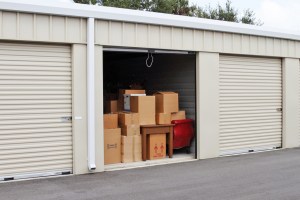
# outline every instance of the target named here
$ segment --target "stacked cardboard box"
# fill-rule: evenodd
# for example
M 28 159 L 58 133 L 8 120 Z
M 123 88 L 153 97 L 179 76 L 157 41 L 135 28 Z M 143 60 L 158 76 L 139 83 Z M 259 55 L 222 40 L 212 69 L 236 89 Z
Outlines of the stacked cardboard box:
M 123 111 L 125 110 L 124 103 L 125 105 L 124 99 L 124 95 L 145 95 L 146 93 L 146 91 L 144 90 L 139 90 L 125 89 L 121 89 L 119 90 L 118 101 L 118 111 Z M 129 104 L 130 106 L 130 102 L 128 104 L 127 102 L 127 106 Z M 126 99 L 126 96 L 125 97 Z
M 118 111 L 117 104 L 118 106 L 118 101 L 116 100 L 107 100 L 105 101 L 104 112 L 107 113 L 115 113 Z
M 109 164 L 120 163 L 121 161 L 121 130 L 118 126 L 118 114 L 104 114 L 104 162 L 105 164 Z
M 156 123 L 159 124 L 171 124 L 171 120 L 185 119 L 185 111 L 179 111 L 179 106 L 178 93 L 172 92 L 158 92 L 154 94 L 156 98 Z
M 149 160 L 162 159 L 166 157 L 166 134 L 152 134 L 154 135 L 149 135 L 149 139 L 147 141 L 147 159 Z
M 153 96 L 132 96 L 130 99 L 130 108 L 132 112 L 140 113 L 139 114 L 140 125 L 155 125 L 155 97 Z
M 141 141 L 139 115 L 138 113 L 124 112 L 120 112 L 118 116 L 119 121 L 119 125 L 121 128 L 122 137 L 121 146 L 121 161 L 124 163 L 132 162 L 141 161 L 142 150 L 141 145 Z

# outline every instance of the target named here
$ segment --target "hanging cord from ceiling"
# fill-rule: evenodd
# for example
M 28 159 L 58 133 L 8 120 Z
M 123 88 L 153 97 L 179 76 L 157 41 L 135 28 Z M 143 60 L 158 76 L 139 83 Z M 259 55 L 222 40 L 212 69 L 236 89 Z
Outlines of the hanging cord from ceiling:
M 153 64 L 154 60 L 153 54 L 149 52 L 148 51 L 148 56 L 146 60 L 146 66 L 149 68 L 151 68 Z M 151 60 L 149 64 L 149 62 L 150 58 Z

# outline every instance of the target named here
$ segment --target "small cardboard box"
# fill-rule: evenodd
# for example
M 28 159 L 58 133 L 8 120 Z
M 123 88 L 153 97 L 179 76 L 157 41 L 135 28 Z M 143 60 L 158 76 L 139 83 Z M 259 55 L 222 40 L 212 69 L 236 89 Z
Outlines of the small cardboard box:
M 131 106 L 131 111 L 134 112 L 139 113 L 139 117 L 140 125 L 152 125 L 156 124 L 155 119 L 155 97 L 153 96 L 132 96 L 130 102 Z
M 171 121 L 174 120 L 179 120 L 186 119 L 186 116 L 185 111 L 178 111 L 180 112 L 171 113 Z
M 134 143 L 133 141 L 134 146 L 134 150 L 133 154 L 134 162 L 142 161 L 142 146 L 141 135 L 137 135 L 133 136 Z
M 104 114 L 104 129 L 114 129 L 118 128 L 118 114 Z
M 147 141 L 147 159 L 149 160 L 162 159 L 166 157 L 166 134 L 151 134 L 150 136 L 149 134 L 149 138 Z
M 134 144 L 134 137 L 132 136 L 121 136 L 122 140 L 121 138 L 121 159 L 122 163 L 124 163 L 133 162 L 134 160 L 134 150 L 133 152 Z
M 105 102 L 105 108 L 104 106 L 105 113 L 116 113 L 118 110 L 118 106 L 117 108 L 118 101 L 116 100 L 108 100 L 106 101 Z
M 146 91 L 144 90 L 139 90 L 125 89 L 121 89 L 119 90 L 118 101 L 118 111 L 123 111 L 124 109 L 124 94 L 146 94 Z
M 156 116 L 156 124 L 160 125 L 167 124 L 171 124 L 171 113 L 157 113 Z
M 156 113 L 167 113 L 178 112 L 179 108 L 178 93 L 172 92 L 158 92 L 154 94 L 156 98 Z
M 124 94 L 124 110 L 126 111 L 130 111 L 130 97 L 133 96 L 146 96 L 146 94 Z
M 138 113 L 128 112 L 120 112 L 118 115 L 118 122 L 120 127 L 122 127 L 128 125 L 139 125 L 139 115 Z
M 140 134 L 140 125 L 126 125 L 122 127 L 121 126 L 121 131 L 122 135 L 127 136 L 141 135 Z
M 107 164 L 111 164 L 120 163 L 121 161 L 121 129 L 117 128 L 118 129 L 105 129 L 104 132 L 104 163 Z

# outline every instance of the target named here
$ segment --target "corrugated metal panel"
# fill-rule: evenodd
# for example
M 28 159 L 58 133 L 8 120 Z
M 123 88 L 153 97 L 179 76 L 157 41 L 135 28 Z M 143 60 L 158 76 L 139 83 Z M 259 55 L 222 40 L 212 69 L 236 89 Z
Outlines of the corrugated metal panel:
M 132 23 L 117 21 L 113 21 L 95 20 L 95 43 L 101 45 L 124 47 L 151 48 L 177 50 L 199 51 L 216 52 L 230 54 L 253 55 L 264 56 L 287 57 L 293 57 L 300 58 L 300 42 L 292 40 L 258 36 L 230 33 L 192 29 L 167 26 L 151 25 L 136 23 Z
M 282 141 L 282 112 L 276 109 L 282 108 L 282 74 L 281 59 L 250 57 L 244 57 L 228 56 L 222 55 L 220 58 L 220 147 L 221 155 L 239 153 L 243 153 L 255 150 L 261 150 L 278 147 L 281 147 Z
M 13 178 L 40 176 L 54 174 L 61 172 L 72 171 L 73 160 L 72 145 L 72 125 L 70 121 L 64 122 L 61 117 L 68 117 L 72 116 L 72 93 L 71 54 L 71 50 L 69 46 L 38 45 L 0 43 L 0 152 L 0 181 L 7 177 L 15 177 Z
M 4 11 L 0 11 L 0 39 L 18 40 L 35 41 L 54 42 L 75 43 L 86 43 L 86 19 L 82 18 L 67 17 L 59 16 L 46 15 L 27 13 L 21 13 Z

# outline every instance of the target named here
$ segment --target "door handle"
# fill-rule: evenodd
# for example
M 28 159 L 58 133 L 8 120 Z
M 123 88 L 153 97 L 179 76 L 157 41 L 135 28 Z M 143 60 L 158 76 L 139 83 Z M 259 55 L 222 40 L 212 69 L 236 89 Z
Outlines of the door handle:
M 72 117 L 68 116 L 70 117 L 62 117 L 61 120 L 63 122 L 71 122 L 72 121 Z

